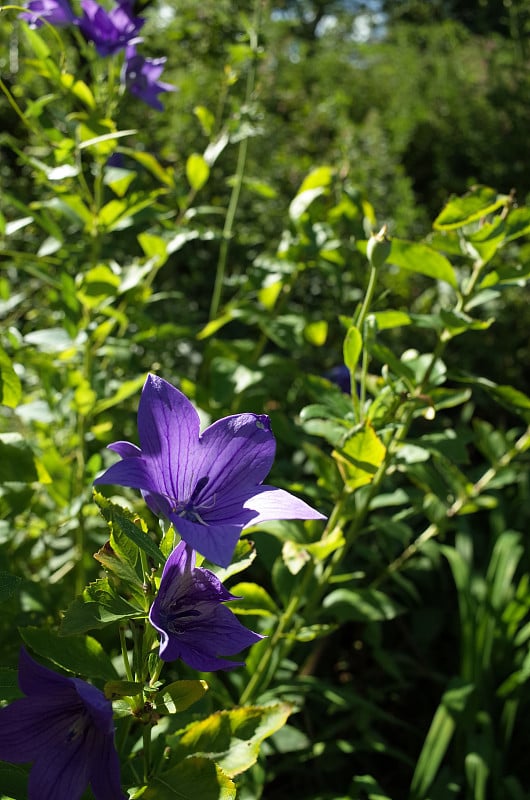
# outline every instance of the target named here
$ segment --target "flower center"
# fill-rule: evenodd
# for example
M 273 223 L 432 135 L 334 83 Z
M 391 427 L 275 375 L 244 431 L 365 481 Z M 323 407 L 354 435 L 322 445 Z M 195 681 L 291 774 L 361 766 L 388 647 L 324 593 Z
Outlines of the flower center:
M 197 498 L 201 492 L 209 482 L 209 476 L 203 476 L 198 481 L 190 497 L 185 501 L 180 503 L 176 503 L 174 510 L 177 515 L 183 518 L 206 526 L 207 524 L 201 515 L 203 510 L 207 510 L 208 506 L 201 504 L 196 505 Z
M 179 607 L 178 603 L 172 603 L 169 607 L 166 613 L 166 623 L 167 627 L 172 633 L 179 634 L 190 628 L 196 620 L 196 618 L 201 616 L 201 611 L 195 608 L 186 608 L 179 610 L 175 610 Z
M 86 713 L 80 713 L 78 717 L 73 721 L 69 727 L 65 737 L 65 743 L 69 744 L 83 735 L 87 728 L 88 717 Z

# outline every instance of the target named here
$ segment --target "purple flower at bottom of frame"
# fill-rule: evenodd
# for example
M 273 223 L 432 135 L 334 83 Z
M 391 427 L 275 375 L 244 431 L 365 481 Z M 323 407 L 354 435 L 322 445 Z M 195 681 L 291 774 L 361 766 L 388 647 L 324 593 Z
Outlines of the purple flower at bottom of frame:
M 168 83 L 157 81 L 162 73 L 166 58 L 159 58 L 155 59 L 145 58 L 137 53 L 135 46 L 127 46 L 126 53 L 122 74 L 122 81 L 131 93 L 155 109 L 163 111 L 163 106 L 157 95 L 162 92 L 175 91 L 176 87 Z
M 74 23 L 76 18 L 67 0 L 31 0 L 27 6 L 27 11 L 18 15 L 27 22 L 31 28 L 39 28 L 43 25 L 45 21 L 55 26 L 62 27 Z
M 272 466 L 275 453 L 275 441 L 268 416 L 244 413 L 219 419 L 200 434 L 200 418 L 192 404 L 178 389 L 157 376 L 148 375 L 142 393 L 138 410 L 138 431 L 141 448 L 124 440 L 108 446 L 123 459 L 109 468 L 93 483 L 121 485 L 141 490 L 147 504 L 154 513 L 168 518 L 184 541 L 210 561 L 224 567 L 228 566 L 243 528 L 265 521 L 283 519 L 324 519 L 323 515 L 289 492 L 262 483 Z
M 167 662 L 180 659 L 196 670 L 207 672 L 242 666 L 244 662 L 224 660 L 219 656 L 232 655 L 261 640 L 262 636 L 249 630 L 242 625 L 232 611 L 222 604 L 228 601 L 238 599 L 227 591 L 219 580 L 210 570 L 195 567 L 195 552 L 182 540 L 170 555 L 164 567 L 158 594 L 151 607 L 149 614 L 150 622 L 160 635 L 160 658 Z
M 62 676 L 35 662 L 22 648 L 19 659 L 19 685 L 26 697 L 18 699 L 0 710 L 0 760 L 16 763 L 33 762 L 28 785 L 28 800 L 80 800 L 90 782 L 95 800 L 127 800 L 120 786 L 120 766 L 114 743 L 114 731 L 112 705 L 100 690 L 80 679 Z
M 143 18 L 134 16 L 132 5 L 132 0 L 122 0 L 109 12 L 105 11 L 95 0 L 81 0 L 81 6 L 83 10 L 83 15 L 79 21 L 79 28 L 87 40 L 93 42 L 99 55 L 106 56 L 114 54 L 125 47 L 133 41 L 138 41 L 138 33 L 145 22 Z

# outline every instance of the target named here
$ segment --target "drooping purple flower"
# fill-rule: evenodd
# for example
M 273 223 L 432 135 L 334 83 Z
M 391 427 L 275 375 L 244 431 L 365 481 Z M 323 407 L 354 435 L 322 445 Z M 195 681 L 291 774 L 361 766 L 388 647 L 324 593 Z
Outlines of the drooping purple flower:
M 63 27 L 73 23 L 76 18 L 67 0 L 30 0 L 27 6 L 27 11 L 18 15 L 27 22 L 31 28 L 40 28 L 46 21 L 51 24 L 58 27 Z
M 28 800 L 79 800 L 90 782 L 95 800 L 126 800 L 126 796 L 121 789 L 119 763 L 114 744 L 114 732 L 112 706 L 100 690 L 80 679 L 62 676 L 37 663 L 22 648 L 19 659 L 19 686 L 26 696 L 16 700 L 0 711 L 0 759 L 14 763 L 33 762 L 28 785 Z
M 240 666 L 245 663 L 225 660 L 219 656 L 232 655 L 264 638 L 245 628 L 223 603 L 237 598 L 228 592 L 219 580 L 210 570 L 195 567 L 195 552 L 182 540 L 170 555 L 164 567 L 158 594 L 151 607 L 149 617 L 151 623 L 160 634 L 160 658 L 167 662 L 180 659 L 193 668 L 202 671 L 213 671 Z
M 81 0 L 81 6 L 83 10 L 83 15 L 79 21 L 79 27 L 86 39 L 95 43 L 97 52 L 102 56 L 109 56 L 124 48 L 130 43 L 138 40 L 138 33 L 145 22 L 143 18 L 134 16 L 132 5 L 132 0 L 122 0 L 109 12 L 105 11 L 95 0 Z
M 150 59 L 137 54 L 136 49 L 133 45 L 126 48 L 126 54 L 122 72 L 122 81 L 131 93 L 152 107 L 158 110 L 163 110 L 163 106 L 157 95 L 162 92 L 175 91 L 176 87 L 169 83 L 158 81 L 167 58 Z
M 142 490 L 146 502 L 153 512 L 167 517 L 173 524 L 183 540 L 213 563 L 228 566 L 242 529 L 251 524 L 274 519 L 322 519 L 323 515 L 285 490 L 262 484 L 272 465 L 275 453 L 275 443 L 268 416 L 248 413 L 225 417 L 212 424 L 200 435 L 199 416 L 190 401 L 176 388 L 157 376 L 149 375 L 143 388 L 138 411 L 138 427 L 140 447 L 121 441 L 108 446 L 124 459 L 112 466 L 94 483 L 120 485 Z

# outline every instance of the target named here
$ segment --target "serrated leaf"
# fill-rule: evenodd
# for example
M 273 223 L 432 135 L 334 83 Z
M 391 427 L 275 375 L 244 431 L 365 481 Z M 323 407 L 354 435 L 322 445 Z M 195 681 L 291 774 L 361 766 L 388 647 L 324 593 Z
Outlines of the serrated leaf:
M 184 730 L 167 738 L 168 745 L 172 747 L 176 758 L 180 760 L 194 755 L 202 756 L 215 761 L 228 776 L 232 777 L 245 771 L 256 762 L 261 742 L 281 728 L 285 724 L 293 708 L 285 703 L 267 706 L 252 706 L 220 711 L 211 715 L 204 720 L 190 723 Z M 195 794 L 193 800 L 199 795 Z
M 145 616 L 145 612 L 127 602 L 124 598 L 120 597 L 110 585 L 107 578 L 102 578 L 86 588 L 82 596 L 74 599 L 65 611 L 59 632 L 61 636 L 68 636 L 82 634 L 90 630 L 95 630 L 123 620 Z
M 117 526 L 122 533 L 128 537 L 154 561 L 156 565 L 165 564 L 165 559 L 160 550 L 147 533 L 144 533 L 128 516 L 130 512 L 123 508 L 114 504 L 98 492 L 94 491 L 94 499 L 102 514 L 113 531 L 113 526 Z
M 118 676 L 110 658 L 105 652 L 99 642 L 92 637 L 84 636 L 64 638 L 48 630 L 34 627 L 24 627 L 19 629 L 20 634 L 25 643 L 38 654 L 66 670 L 73 673 L 106 680 L 113 680 Z

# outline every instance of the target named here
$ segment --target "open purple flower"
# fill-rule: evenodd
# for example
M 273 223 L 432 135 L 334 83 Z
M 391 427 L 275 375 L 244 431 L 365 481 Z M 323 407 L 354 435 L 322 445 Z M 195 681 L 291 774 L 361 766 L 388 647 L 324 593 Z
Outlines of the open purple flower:
M 117 442 L 108 446 L 124 459 L 111 466 L 95 483 L 120 485 L 142 490 L 147 504 L 154 513 L 166 516 L 173 524 L 183 540 L 212 562 L 226 567 L 229 563 L 242 529 L 251 524 L 274 519 L 320 519 L 324 516 L 286 491 L 262 484 L 272 465 L 275 453 L 275 443 L 268 416 L 248 413 L 225 417 L 212 424 L 200 435 L 199 416 L 190 401 L 176 388 L 157 376 L 149 375 L 143 389 L 138 411 L 138 427 L 140 448 L 128 442 Z
M 14 763 L 33 762 L 28 789 L 29 800 L 79 800 L 90 782 L 95 800 L 126 800 L 126 796 L 121 789 L 119 763 L 114 744 L 114 732 L 112 706 L 100 690 L 80 679 L 62 676 L 38 664 L 22 648 L 19 660 L 19 686 L 26 696 L 0 710 L 0 759 Z
M 138 40 L 137 35 L 145 21 L 142 17 L 135 17 L 132 8 L 132 0 L 123 0 L 109 12 L 105 11 L 95 0 L 81 0 L 81 6 L 83 10 L 83 15 L 79 21 L 79 27 L 86 39 L 95 43 L 97 52 L 102 56 L 109 56 L 124 48 L 130 43 Z
M 164 567 L 158 594 L 151 607 L 148 618 L 160 635 L 160 657 L 167 662 L 180 659 L 193 668 L 202 671 L 213 671 L 240 666 L 245 663 L 225 660 L 218 656 L 232 655 L 264 638 L 245 628 L 231 611 L 221 604 L 227 601 L 237 599 L 226 590 L 216 576 L 209 570 L 195 567 L 195 552 L 182 540 L 170 555 Z
M 27 11 L 20 14 L 21 18 L 28 22 L 30 28 L 38 28 L 42 26 L 45 21 L 55 26 L 61 27 L 66 26 L 74 22 L 76 18 L 67 0 L 31 0 L 27 6 Z
M 150 59 L 137 54 L 135 46 L 131 45 L 126 48 L 126 54 L 122 74 L 122 81 L 132 94 L 157 110 L 163 110 L 163 106 L 157 95 L 162 92 L 175 91 L 175 86 L 157 80 L 162 73 L 166 58 Z

